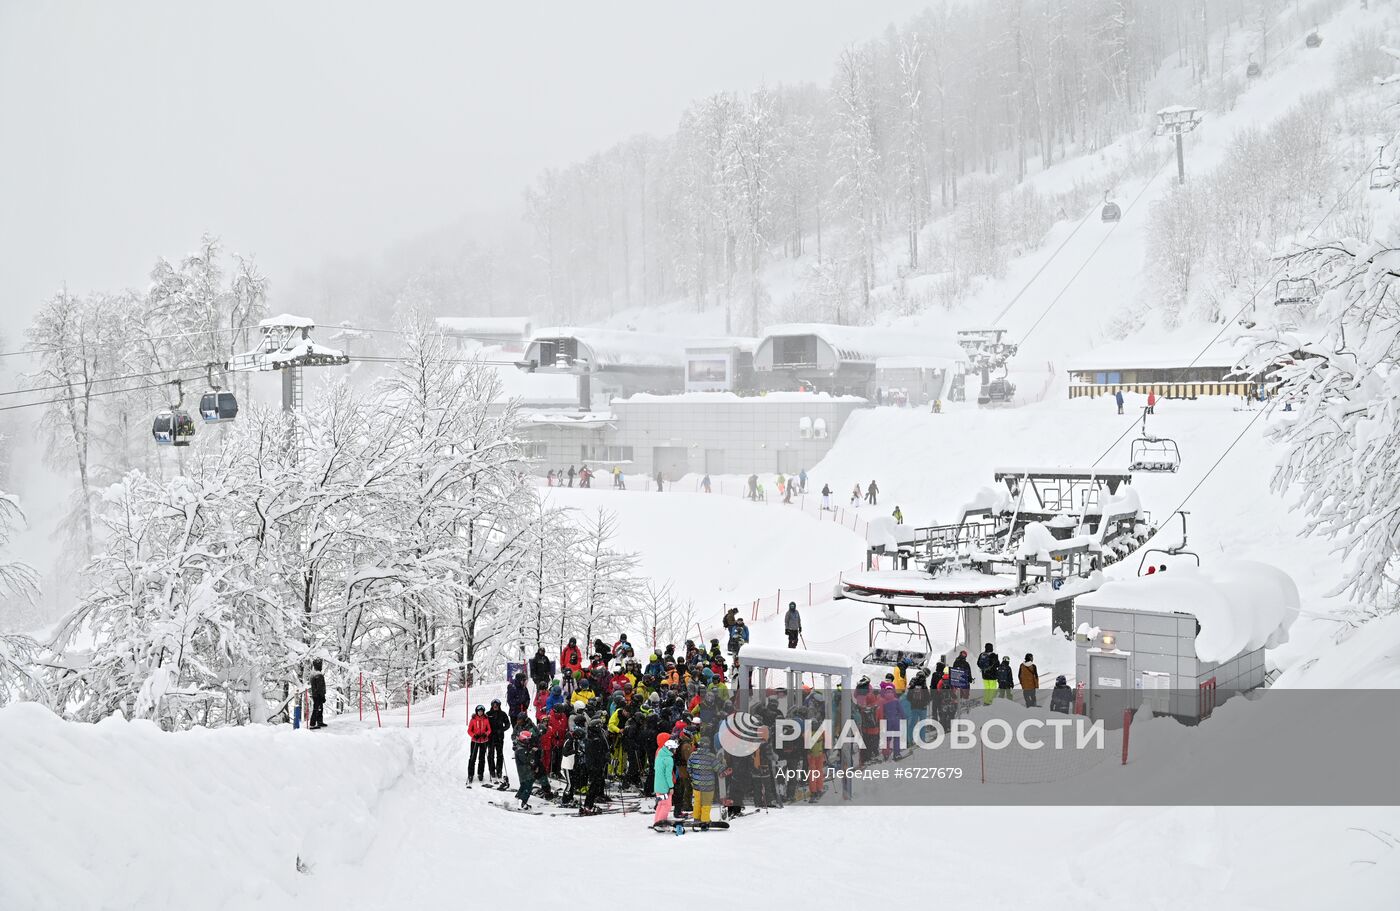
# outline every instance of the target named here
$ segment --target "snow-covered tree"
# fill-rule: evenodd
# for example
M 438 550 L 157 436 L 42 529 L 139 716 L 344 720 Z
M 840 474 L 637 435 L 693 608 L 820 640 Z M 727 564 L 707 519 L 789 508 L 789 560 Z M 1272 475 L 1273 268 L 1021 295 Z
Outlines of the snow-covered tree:
M 833 88 L 835 126 L 832 159 L 837 175 L 833 188 L 850 229 L 852 259 L 858 267 L 862 305 L 868 308 L 874 278 L 878 199 L 878 173 L 881 163 L 875 135 L 876 111 L 867 73 L 869 62 L 866 55 L 848 47 L 839 58 Z
M 0 707 L 19 697 L 47 701 L 48 692 L 42 677 L 35 669 L 41 650 L 39 644 L 28 636 L 10 631 L 7 613 L 14 613 L 15 605 L 31 603 L 38 592 L 38 575 L 33 568 L 22 562 L 0 555 Z M 24 516 L 16 497 L 0 490 L 0 548 L 6 547 L 14 530 L 24 522 Z
M 590 641 L 595 635 L 636 628 L 642 583 L 636 576 L 637 557 L 614 550 L 612 544 L 616 534 L 617 516 L 600 507 L 596 512 L 588 515 L 581 521 L 582 534 L 574 558 L 577 562 L 574 603 L 578 625 Z
M 1296 498 L 1296 504 L 1308 517 L 1307 531 L 1334 540 L 1336 552 L 1345 562 L 1346 581 L 1341 588 L 1363 604 L 1388 613 L 1400 607 L 1400 579 L 1396 576 L 1400 551 L 1400 237 L 1393 233 L 1385 242 L 1337 239 L 1315 245 L 1290 257 L 1288 265 L 1296 274 L 1312 274 L 1324 292 L 1316 308 L 1305 315 L 1300 330 L 1263 333 L 1250 369 L 1277 383 L 1277 401 L 1291 403 L 1292 410 L 1271 426 L 1270 434 L 1287 448 L 1273 478 L 1276 489 Z

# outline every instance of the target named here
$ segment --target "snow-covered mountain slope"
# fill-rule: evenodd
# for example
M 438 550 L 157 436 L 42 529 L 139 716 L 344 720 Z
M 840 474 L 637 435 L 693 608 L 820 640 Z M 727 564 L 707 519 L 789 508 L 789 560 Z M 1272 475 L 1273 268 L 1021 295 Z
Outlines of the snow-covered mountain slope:
M 672 582 L 677 599 L 694 601 L 696 619 L 712 620 L 726 601 L 738 602 L 773 592 L 778 586 L 794 588 L 859 564 L 865 554 L 865 540 L 844 526 L 816 521 L 797 512 L 753 503 L 717 490 L 709 495 L 692 491 L 698 478 L 685 479 L 666 493 L 657 493 L 643 476 L 629 479 L 632 489 L 617 492 L 606 486 L 592 489 L 566 488 L 541 489 L 550 503 L 587 512 L 602 508 L 618 515 L 616 548 L 639 555 L 639 573 L 661 582 Z M 737 493 L 737 481 L 732 482 L 729 493 Z M 612 483 L 600 477 L 601 486 Z

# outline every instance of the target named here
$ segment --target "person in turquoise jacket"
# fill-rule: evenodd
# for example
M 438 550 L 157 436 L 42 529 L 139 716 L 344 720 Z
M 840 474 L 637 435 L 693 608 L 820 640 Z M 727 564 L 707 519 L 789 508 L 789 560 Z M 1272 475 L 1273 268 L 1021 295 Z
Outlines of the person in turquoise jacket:
M 675 780 L 674 773 L 674 753 L 679 743 L 665 734 L 658 734 L 658 748 L 654 761 L 653 789 L 658 803 L 653 825 L 660 825 L 665 821 L 672 804 L 671 798 Z

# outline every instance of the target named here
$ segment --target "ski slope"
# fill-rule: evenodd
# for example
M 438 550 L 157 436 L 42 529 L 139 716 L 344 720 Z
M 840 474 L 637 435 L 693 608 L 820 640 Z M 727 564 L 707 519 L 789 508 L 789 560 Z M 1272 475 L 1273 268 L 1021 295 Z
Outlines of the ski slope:
M 320 733 L 263 727 L 165 734 L 145 722 L 63 723 L 32 704 L 0 708 L 0 908 L 379 908 L 577 903 L 654 903 L 662 892 L 740 906 L 860 907 L 906 895 L 959 904 L 1024 903 L 1045 910 L 1386 908 L 1400 882 L 1400 816 L 1393 807 L 793 808 L 744 820 L 727 833 L 676 837 L 653 835 L 634 816 L 558 819 L 507 814 L 487 804 L 506 795 L 463 787 L 465 694 L 453 693 L 447 719 L 432 698 L 414 708 L 412 728 L 401 709 L 383 714 L 385 729 L 345 714 Z M 1040 266 L 1044 271 L 1006 316 L 1005 326 L 1021 337 L 1064 291 L 1022 349 L 1022 394 L 1047 386 L 1043 400 L 1009 411 L 950 405 L 943 415 L 881 407 L 854 416 L 826 459 L 810 469 L 809 491 L 830 482 L 840 504 L 854 482 L 879 481 L 882 501 L 859 515 L 885 515 L 898 504 L 911 524 L 953 521 L 998 466 L 1020 464 L 1125 466 L 1141 399 L 1130 396 L 1124 417 L 1105 399 L 1071 401 L 1041 367 L 1096 346 L 1121 297 L 1141 293 L 1148 209 L 1169 189 L 1174 163 L 1153 179 L 1116 188 L 1125 219 L 1114 229 L 1092 215 L 1047 266 L 1078 221 L 1061 222 L 1042 245 L 955 313 L 910 318 L 909 324 L 951 330 L 994 316 Z M 1303 521 L 1268 484 L 1277 454 L 1264 432 L 1287 415 L 1263 416 L 1225 399 L 1160 403 L 1149 430 L 1179 442 L 1183 461 L 1178 474 L 1134 476 L 1145 507 L 1161 522 L 1189 496 L 1191 545 L 1204 558 L 1256 559 L 1286 568 L 1300 587 L 1304 610 L 1288 644 L 1269 653 L 1283 687 L 1400 687 L 1400 616 L 1349 629 L 1344 599 L 1329 597 L 1342 575 L 1328 542 L 1302 537 Z M 689 599 L 707 619 L 721 603 L 763 597 L 828 578 L 858 562 L 865 548 L 859 534 L 800 509 L 686 492 L 546 490 L 560 507 L 617 512 L 620 549 L 637 552 L 643 572 Z M 1187 146 L 1192 173 L 1212 167 L 1238 129 L 1278 117 L 1302 93 L 1322 85 L 1365 14 L 1352 6 L 1324 25 L 1326 41 L 1319 51 L 1288 53 L 1228 112 L 1212 112 Z M 873 607 L 821 600 L 802 610 L 808 647 L 861 656 Z M 1044 679 L 1073 671 L 1072 648 L 1037 613 L 997 621 L 1002 653 L 1035 652 Z M 1188 736 L 1206 738 L 1251 707 L 1239 698 Z M 953 617 L 925 615 L 938 650 L 955 644 Z M 754 624 L 754 643 L 780 644 L 779 620 L 767 615 Z M 1081 159 L 1048 170 L 1035 181 L 1086 179 Z M 1167 759 L 1144 747 L 1140 775 L 1165 774 Z M 1151 721 L 1133 734 L 1148 746 L 1167 735 Z M 889 877 L 904 848 L 907 883 Z M 469 700 L 486 702 L 497 690 L 481 686 Z M 1134 560 L 1109 569 L 1110 577 L 1137 569 Z M 1176 543 L 1178 526 L 1170 524 L 1160 542 Z
M 1021 397 L 1037 398 L 1045 367 L 1100 346 L 1123 300 L 1152 296 L 1145 275 L 1151 205 L 1168 195 L 1177 181 L 1173 140 L 1149 136 L 1155 117 L 1148 116 L 1141 133 L 1125 137 L 1098 155 L 1078 157 L 1032 175 L 1027 182 L 1043 192 L 1063 192 L 1078 182 L 1106 181 L 1101 172 L 1133 155 L 1138 147 L 1154 167 L 1153 175 L 1106 188 L 1122 209 L 1121 222 L 1102 223 L 1097 202 L 1088 213 L 1073 213 L 1053 226 L 1039 248 L 1013 261 L 1003 278 L 983 282 L 961 306 L 950 313 L 929 311 L 904 320 L 911 327 L 950 335 L 958 329 L 993 323 L 1022 345 L 1009 374 Z M 1187 176 L 1206 174 L 1219 164 L 1240 131 L 1266 127 L 1287 113 L 1301 97 L 1333 85 L 1337 64 L 1360 28 L 1377 24 L 1376 13 L 1350 5 L 1322 25 L 1326 41 L 1317 49 L 1304 49 L 1301 38 L 1271 53 L 1271 63 L 1260 78 L 1254 79 L 1229 111 L 1204 110 L 1201 126 L 1184 139 Z M 1196 91 L 1189 85 L 1174 93 L 1169 86 L 1180 77 L 1168 71 L 1152 88 L 1162 105 L 1191 101 Z
M 610 479 L 598 478 L 596 488 L 540 488 L 547 503 L 589 514 L 601 508 L 618 516 L 616 549 L 637 554 L 639 573 L 662 582 L 670 581 L 677 600 L 694 602 L 696 618 L 708 621 L 722 614 L 724 602 L 744 602 L 760 594 L 771 595 L 777 586 L 794 588 L 834 574 L 836 569 L 857 566 L 864 557 L 865 540 L 846 527 L 817 521 L 797 511 L 779 508 L 776 503 L 758 504 L 717 492 L 708 495 L 692 492 L 698 479 L 683 480 L 666 493 L 658 493 L 643 476 L 632 476 L 627 491 L 611 490 Z M 730 493 L 738 492 L 738 479 L 731 479 Z

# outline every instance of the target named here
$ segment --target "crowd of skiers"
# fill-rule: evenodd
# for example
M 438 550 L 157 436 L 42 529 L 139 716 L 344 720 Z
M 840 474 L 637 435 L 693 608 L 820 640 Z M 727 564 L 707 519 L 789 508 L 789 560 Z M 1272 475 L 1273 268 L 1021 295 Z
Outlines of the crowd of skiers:
M 500 791 L 512 790 L 505 770 L 504 744 L 511 740 L 518 806 L 528 810 L 533 795 L 578 808 L 581 815 L 628 809 L 639 811 L 642 798 L 656 798 L 658 822 L 671 815 L 703 826 L 715 819 L 711 807 L 721 807 L 725 819 L 742 814 L 746 805 L 769 807 L 796 800 L 818 801 L 824 795 L 823 773 L 830 758 L 820 743 L 804 745 L 800 738 L 779 748 L 772 734 L 778 717 L 843 723 L 840 698 L 828 705 L 821 691 L 807 690 L 784 713 L 774 693 L 758 695 L 747 709 L 770 734 L 750 757 L 717 753 L 715 733 L 734 708 L 731 675 L 749 634 L 744 622 L 731 611 L 727 650 L 718 639 L 665 646 L 639 655 L 624 633 L 611 646 L 596 638 L 587 652 L 571 637 L 554 662 L 541 647 L 507 686 L 505 701 L 476 706 L 469 724 L 468 784 L 493 782 Z M 851 710 L 865 737 L 861 763 L 900 758 L 898 741 L 880 742 L 879 731 L 933 717 L 947 727 L 959 709 L 971 703 L 975 676 L 982 680 L 984 702 L 1010 697 L 1019 682 L 1026 706 L 1035 706 L 1041 678 L 1030 653 L 1017 670 L 988 643 L 973 666 L 964 650 L 950 663 L 941 658 L 932 669 L 898 665 L 877 684 L 862 676 L 852 693 Z M 1051 694 L 1051 711 L 1070 713 L 1074 692 L 1060 675 Z M 784 624 L 791 648 L 801 636 L 801 617 L 791 603 Z M 812 776 L 777 776 L 779 768 L 812 770 Z

